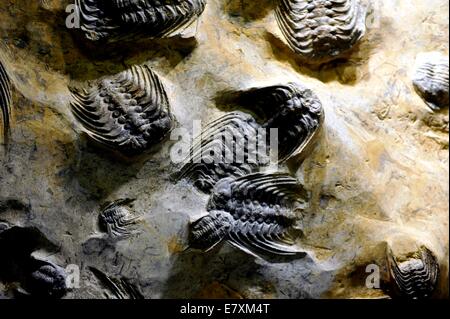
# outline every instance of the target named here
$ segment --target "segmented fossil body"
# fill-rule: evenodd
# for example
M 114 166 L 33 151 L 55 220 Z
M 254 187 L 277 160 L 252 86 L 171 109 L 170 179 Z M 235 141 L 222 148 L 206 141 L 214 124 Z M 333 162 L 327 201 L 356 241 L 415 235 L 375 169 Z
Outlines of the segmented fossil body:
M 104 40 L 112 41 L 132 37 L 137 35 L 147 37 L 164 37 L 172 35 L 186 27 L 201 15 L 206 5 L 206 0 L 164 0 L 160 1 L 150 0 L 75 0 L 80 13 L 81 27 L 85 34 L 86 38 L 93 41 Z
M 31 294 L 41 297 L 55 298 L 59 298 L 63 297 L 66 293 L 68 289 L 66 283 L 66 273 L 62 268 L 58 266 L 48 262 L 44 262 L 40 261 L 40 265 L 36 267 L 35 271 L 32 271 L 29 277 L 27 284 L 29 290 Z
M 276 17 L 281 30 L 290 46 L 299 56 L 312 63 L 319 62 L 317 63 L 326 62 L 340 56 L 351 49 L 365 34 L 365 25 L 366 11 L 361 5 L 359 0 L 280 0 L 276 12 Z
M 431 295 L 435 289 L 438 280 L 439 272 L 439 266 L 436 258 L 431 251 L 425 247 L 421 247 L 421 249 L 407 260 L 399 263 L 390 250 L 388 254 L 388 263 L 392 280 L 395 284 L 396 290 L 400 297 L 416 299 L 432 297 Z
M 71 88 L 73 99 L 71 103 L 71 108 L 74 115 L 84 127 L 86 133 L 94 140 L 108 147 L 121 152 L 126 155 L 135 155 L 141 153 L 162 140 L 171 130 L 174 124 L 174 119 L 170 111 L 170 105 L 164 87 L 156 74 L 147 66 L 134 66 L 130 69 L 122 72 L 112 77 L 106 77 L 100 80 L 89 83 L 88 88 Z
M 99 225 L 102 230 L 106 232 L 113 238 L 125 238 L 130 236 L 134 233 L 137 223 L 139 219 L 130 213 L 129 206 L 134 200 L 126 199 L 115 201 L 105 207 L 102 211 L 99 216 Z
M 0 105 L 2 121 L 3 138 L 6 145 L 8 141 L 9 132 L 10 128 L 11 106 L 11 83 L 5 68 L 3 64 L 0 59 Z
M 415 73 L 413 79 L 413 83 L 416 90 L 419 94 L 426 102 L 429 107 L 434 110 L 438 110 L 449 106 L 449 66 L 448 57 L 436 52 L 432 52 L 430 53 L 422 54 L 418 56 L 415 69 Z
M 144 299 L 144 297 L 140 291 L 138 287 L 125 278 L 116 278 L 112 277 L 97 269 L 93 267 L 89 267 L 90 270 L 99 280 L 112 294 L 112 296 L 108 295 L 108 299 Z
M 227 177 L 240 177 L 256 171 L 270 162 L 270 156 L 276 155 L 281 163 L 300 154 L 315 141 L 324 118 L 321 102 L 312 91 L 292 82 L 288 84 L 261 88 L 257 88 L 235 93 L 230 102 L 247 109 L 255 114 L 256 118 L 248 114 L 238 111 L 232 112 L 218 119 L 205 128 L 201 137 L 196 140 L 178 178 L 186 178 L 194 182 L 197 187 L 206 192 L 210 191 L 218 180 Z M 277 154 L 271 153 L 275 142 L 277 149 Z
M 207 251 L 210 250 L 223 241 L 227 241 L 234 246 L 252 255 L 302 256 L 306 253 L 293 246 L 295 238 L 301 231 L 298 226 L 298 213 L 302 213 L 307 204 L 307 194 L 301 185 L 294 178 L 281 174 L 262 174 L 258 173 L 235 179 L 227 178 L 220 180 L 215 187 L 208 206 L 209 214 L 191 225 L 190 247 Z
M 194 182 L 194 185 L 203 191 L 208 192 L 212 189 L 217 181 L 225 177 L 233 176 L 235 177 L 247 175 L 256 169 L 259 163 L 266 160 L 263 156 L 257 154 L 256 141 L 259 126 L 256 122 L 250 115 L 240 112 L 231 112 L 208 125 L 202 133 L 201 137 L 197 138 L 183 167 L 178 176 L 179 179 L 186 178 Z

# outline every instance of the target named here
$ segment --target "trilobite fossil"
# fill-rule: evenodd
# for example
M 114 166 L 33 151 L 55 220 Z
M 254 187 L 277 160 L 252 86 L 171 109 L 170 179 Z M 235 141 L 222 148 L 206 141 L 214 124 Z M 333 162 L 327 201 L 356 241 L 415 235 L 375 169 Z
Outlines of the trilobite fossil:
M 432 52 L 430 53 L 420 54 L 417 59 L 413 79 L 414 86 L 419 95 L 423 98 L 428 106 L 433 110 L 438 110 L 449 106 L 449 64 L 448 57 L 436 52 Z
M 304 252 L 295 247 L 295 238 L 301 234 L 301 227 L 299 227 L 299 219 L 307 205 L 308 195 L 301 185 L 292 177 L 282 174 L 265 174 L 258 173 L 235 179 L 227 178 L 220 180 L 215 187 L 208 206 L 209 214 L 195 222 L 191 225 L 190 240 L 190 247 L 208 251 L 225 240 L 234 246 L 250 254 L 257 256 L 265 255 L 286 256 L 305 256 Z
M 11 84 L 9 77 L 3 64 L 0 59 L 0 105 L 2 121 L 2 126 L 3 140 L 5 144 L 7 144 L 9 135 L 10 128 L 11 108 L 12 101 Z
M 135 66 L 112 77 L 105 77 L 99 80 L 88 83 L 87 87 L 82 88 L 70 87 L 73 97 L 71 104 L 72 113 L 83 126 L 86 132 L 92 139 L 101 144 L 126 155 L 136 155 L 141 153 L 163 140 L 172 129 L 174 124 L 174 119 L 171 113 L 168 99 L 164 88 L 159 78 L 147 65 L 142 66 Z
M 102 231 L 105 231 L 110 237 L 119 239 L 128 237 L 132 235 L 135 231 L 136 226 L 138 222 L 139 218 L 134 216 L 133 215 L 130 210 L 130 205 L 135 200 L 127 199 L 122 199 L 113 202 L 105 206 L 99 216 L 99 225 Z
M 280 164 L 302 153 L 315 142 L 324 118 L 324 112 L 320 101 L 312 91 L 294 83 L 289 84 L 250 89 L 242 92 L 233 92 L 226 98 L 226 102 L 248 110 L 252 115 L 239 111 L 231 112 L 215 121 L 206 127 L 200 137 L 196 139 L 188 157 L 178 176 L 180 178 L 186 178 L 194 182 L 197 187 L 205 192 L 209 192 L 217 181 L 226 177 L 240 177 L 256 171 L 270 162 L 270 157 L 276 155 Z M 275 145 L 278 153 L 272 152 Z
M 116 41 L 131 37 L 138 36 L 149 37 L 149 38 L 170 36 L 185 28 L 201 15 L 204 10 L 206 4 L 206 0 L 163 0 L 159 1 L 153 0 L 76 0 L 76 4 L 78 9 L 81 22 L 81 29 L 85 34 L 86 38 L 93 41 L 105 40 L 110 41 Z
M 66 283 L 66 274 L 64 269 L 54 264 L 53 263 L 35 260 L 35 269 L 32 270 L 26 282 L 27 290 L 34 296 L 50 298 L 61 298 L 66 294 L 68 289 Z
M 106 274 L 98 269 L 94 267 L 89 267 L 89 269 L 98 279 L 111 293 L 113 295 L 107 295 L 107 299 L 144 299 L 144 297 L 140 291 L 138 287 L 129 280 L 125 278 L 115 278 Z
M 395 286 L 395 291 L 400 297 L 414 299 L 430 298 L 436 287 L 439 275 L 439 265 L 436 258 L 432 252 L 425 247 L 421 247 L 419 251 L 415 252 L 413 255 L 407 256 L 407 259 L 399 262 L 393 254 L 391 250 L 388 251 L 388 262 L 391 278 Z
M 327 62 L 333 59 L 338 58 L 351 49 L 365 35 L 365 29 L 366 9 L 360 4 L 360 0 L 277 0 L 279 1 L 276 11 L 276 15 L 279 26 L 289 45 L 299 56 L 308 62 L 313 63 L 318 63 Z

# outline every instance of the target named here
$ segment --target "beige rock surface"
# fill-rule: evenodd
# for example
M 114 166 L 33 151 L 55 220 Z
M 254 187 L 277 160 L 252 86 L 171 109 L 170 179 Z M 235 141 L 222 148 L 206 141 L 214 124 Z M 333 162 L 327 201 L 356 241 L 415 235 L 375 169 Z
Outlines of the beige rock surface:
M 0 150 L 0 200 L 15 199 L 30 206 L 29 212 L 8 208 L 0 212 L 0 220 L 11 224 L 36 227 L 51 241 L 57 244 L 58 264 L 63 267 L 73 263 L 81 268 L 81 288 L 71 290 L 65 298 L 103 298 L 105 289 L 88 269 L 93 266 L 112 276 L 130 278 L 147 298 L 183 297 L 308 298 L 384 298 L 389 290 L 366 288 L 366 266 L 379 265 L 383 282 L 387 280 L 386 251 L 388 245 L 400 256 L 426 245 L 436 256 L 440 266 L 440 277 L 435 297 L 448 297 L 449 189 L 449 108 L 433 113 L 414 90 L 411 77 L 416 56 L 421 52 L 438 51 L 448 56 L 449 28 L 449 2 L 444 0 L 393 0 L 373 1 L 370 17 L 374 19 L 362 41 L 348 59 L 313 68 L 299 61 L 286 44 L 275 20 L 272 1 L 208 0 L 207 8 L 196 24 L 179 37 L 161 40 L 147 40 L 131 44 L 120 43 L 113 47 L 96 47 L 81 40 L 76 31 L 65 29 L 67 0 L 28 1 L 17 0 L 0 3 L 0 56 L 14 84 L 12 134 L 8 152 Z M 68 85 L 120 72 L 134 64 L 148 63 L 161 76 L 180 127 L 192 130 L 193 120 L 209 122 L 225 112 L 214 103 L 220 92 L 296 81 L 312 89 L 322 101 L 326 115 L 323 132 L 318 144 L 302 163 L 292 163 L 291 170 L 312 194 L 311 207 L 304 222 L 305 236 L 300 243 L 311 253 L 309 258 L 283 263 L 272 263 L 256 260 L 225 245 L 220 251 L 205 254 L 183 253 L 186 243 L 188 220 L 203 212 L 207 198 L 184 184 L 173 185 L 169 177 L 175 166 L 168 160 L 172 141 L 166 141 L 150 153 L 128 161 L 117 160 L 108 153 L 90 145 L 70 112 Z M 114 245 L 97 239 L 99 232 L 96 223 L 100 205 L 119 198 L 136 198 L 134 209 L 141 218 L 139 234 Z M 0 295 L 11 296 L 10 283 L 0 281 Z

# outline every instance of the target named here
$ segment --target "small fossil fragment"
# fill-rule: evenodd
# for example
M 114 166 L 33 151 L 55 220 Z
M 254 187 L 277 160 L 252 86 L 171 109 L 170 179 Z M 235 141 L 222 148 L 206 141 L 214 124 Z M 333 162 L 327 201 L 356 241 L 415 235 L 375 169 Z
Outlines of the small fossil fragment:
M 413 80 L 414 87 L 418 93 L 425 101 L 428 106 L 433 110 L 439 110 L 446 107 L 449 107 L 449 64 L 448 55 L 447 57 L 437 52 L 420 54 L 417 58 Z
M 278 162 L 282 163 L 303 153 L 307 148 L 315 142 L 324 119 L 324 112 L 320 101 L 312 91 L 294 83 L 251 89 L 241 92 L 232 93 L 231 101 L 226 101 L 248 110 L 254 114 L 256 118 L 249 114 L 238 111 L 231 112 L 215 121 L 206 127 L 199 138 L 197 138 L 178 176 L 193 181 L 195 186 L 207 193 L 212 189 L 217 181 L 226 177 L 239 177 L 256 172 L 259 168 L 268 164 L 273 153 L 271 148 L 276 142 Z
M 308 196 L 302 186 L 292 177 L 282 174 L 263 174 L 257 173 L 236 179 L 228 178 L 223 179 L 216 184 L 208 206 L 209 214 L 195 222 L 191 226 L 190 247 L 207 251 L 212 249 L 223 241 L 227 241 L 234 246 L 248 253 L 256 256 L 260 254 L 282 256 L 305 256 L 304 252 L 295 247 L 295 237 L 301 233 L 298 224 L 298 217 L 296 213 L 302 213 L 306 206 Z
M 11 83 L 5 68 L 3 64 L 0 59 L 0 107 L 1 111 L 2 123 L 3 139 L 5 144 L 7 144 L 10 130 L 11 106 Z
M 115 278 L 108 275 L 94 267 L 89 267 L 89 269 L 98 279 L 112 294 L 113 296 L 107 295 L 108 299 L 144 299 L 144 297 L 140 291 L 138 287 L 125 278 Z
M 206 4 L 206 0 L 165 0 L 161 1 L 147 0 L 76 0 L 76 4 L 80 13 L 81 29 L 85 34 L 86 38 L 93 41 L 105 40 L 112 41 L 118 41 L 129 37 L 142 36 L 151 38 L 160 37 L 166 37 L 175 34 L 188 26 L 201 15 L 204 10 Z
M 106 77 L 89 84 L 87 88 L 71 88 L 73 99 L 71 107 L 73 113 L 83 126 L 87 134 L 94 140 L 105 146 L 119 151 L 126 155 L 135 155 L 143 152 L 147 149 L 163 140 L 171 130 L 174 124 L 174 119 L 170 111 L 170 105 L 164 88 L 158 77 L 147 65 L 142 66 L 135 66 L 112 77 Z
M 276 17 L 281 30 L 290 46 L 298 55 L 310 63 L 323 63 L 339 57 L 348 51 L 364 36 L 366 28 L 365 23 L 366 15 L 366 11 L 362 6 L 359 0 L 280 0 L 276 10 Z
M 136 225 L 138 221 L 138 218 L 132 215 L 129 209 L 129 205 L 135 200 L 127 199 L 122 199 L 113 202 L 106 206 L 102 211 L 99 216 L 99 224 L 100 228 L 113 238 L 125 238 L 131 236 Z
M 436 287 L 439 275 L 439 266 L 436 258 L 432 252 L 425 247 L 421 247 L 419 251 L 408 257 L 408 259 L 398 263 L 398 261 L 391 251 L 388 252 L 388 262 L 391 279 L 395 285 L 395 289 L 399 297 L 415 299 L 430 298 Z

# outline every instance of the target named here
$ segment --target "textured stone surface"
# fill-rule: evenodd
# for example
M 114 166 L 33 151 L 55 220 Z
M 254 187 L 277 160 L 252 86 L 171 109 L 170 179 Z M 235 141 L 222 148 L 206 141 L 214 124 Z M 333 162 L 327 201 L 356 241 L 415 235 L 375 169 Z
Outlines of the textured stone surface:
M 19 227 L 33 240 L 24 242 L 26 249 L 39 250 L 39 258 L 64 268 L 72 264 L 81 268 L 81 288 L 69 290 L 64 298 L 100 298 L 118 296 L 90 269 L 98 269 L 109 278 L 120 281 L 127 296 L 142 295 L 147 298 L 191 297 L 274 298 L 383 298 L 391 294 L 389 289 L 370 289 L 365 286 L 367 264 L 379 264 L 383 283 L 387 280 L 386 253 L 388 244 L 396 256 L 402 256 L 426 246 L 436 257 L 441 270 L 434 297 L 448 297 L 448 201 L 449 197 L 448 160 L 448 107 L 433 113 L 414 89 L 411 77 L 416 56 L 423 52 L 437 51 L 448 56 L 449 2 L 444 0 L 376 0 L 373 6 L 379 21 L 369 28 L 357 48 L 348 59 L 313 68 L 303 64 L 287 45 L 276 23 L 272 1 L 210 0 L 198 21 L 182 34 L 172 38 L 96 47 L 65 28 L 67 0 L 16 0 L 0 3 L 0 57 L 13 83 L 11 135 L 8 151 L 0 149 L 0 232 L 14 226 Z M 204 213 L 208 197 L 184 183 L 173 184 L 169 176 L 179 168 L 168 159 L 172 141 L 164 142 L 146 154 L 132 159 L 121 158 L 90 143 L 71 114 L 69 85 L 116 74 L 134 65 L 146 63 L 161 77 L 179 127 L 191 130 L 193 119 L 208 123 L 226 112 L 215 103 L 224 91 L 298 82 L 313 90 L 321 100 L 326 115 L 323 131 L 317 145 L 302 163 L 291 163 L 291 170 L 310 192 L 312 200 L 303 222 L 305 236 L 298 244 L 310 253 L 305 258 L 272 262 L 256 259 L 225 244 L 220 250 L 204 253 L 186 251 L 189 221 Z M 138 219 L 136 232 L 122 240 L 110 240 L 97 225 L 102 205 L 124 198 L 133 199 L 133 216 Z M 22 284 L 19 276 L 0 276 L 0 296 L 12 297 Z

